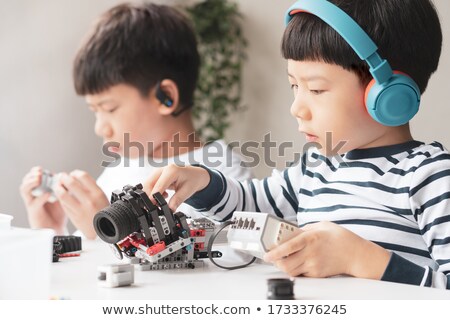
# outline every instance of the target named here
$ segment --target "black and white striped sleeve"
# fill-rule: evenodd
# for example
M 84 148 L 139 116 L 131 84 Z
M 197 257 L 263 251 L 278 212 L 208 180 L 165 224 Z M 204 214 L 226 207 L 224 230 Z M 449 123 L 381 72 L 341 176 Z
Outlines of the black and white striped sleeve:
M 269 213 L 293 222 L 296 221 L 298 206 L 298 193 L 301 176 L 301 165 L 299 164 L 283 171 L 274 170 L 271 176 L 262 180 L 252 179 L 244 181 L 240 181 L 224 176 L 221 172 L 203 167 L 209 172 L 211 179 L 209 184 L 206 188 L 192 196 L 186 203 L 206 215 L 218 221 L 224 221 L 230 219 L 235 211 L 248 211 Z
M 450 289 L 450 155 L 444 152 L 427 159 L 417 168 L 412 178 L 409 192 L 411 209 L 414 216 L 418 224 L 422 237 L 428 248 L 430 256 L 436 263 L 436 267 L 422 266 L 413 263 L 401 257 L 394 253 L 384 274 L 381 280 L 393 281 L 445 289 Z

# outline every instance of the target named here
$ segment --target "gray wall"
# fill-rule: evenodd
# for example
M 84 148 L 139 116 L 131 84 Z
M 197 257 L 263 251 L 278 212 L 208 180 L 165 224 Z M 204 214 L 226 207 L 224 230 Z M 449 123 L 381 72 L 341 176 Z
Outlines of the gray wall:
M 71 81 L 71 63 L 78 45 L 95 17 L 110 7 L 120 2 L 115 0 L 78 1 L 60 0 L 1 0 L 0 5 L 0 132 L 0 212 L 15 215 L 14 226 L 27 226 L 26 215 L 18 190 L 23 175 L 34 165 L 41 165 L 54 171 L 82 169 L 96 176 L 101 172 L 100 161 L 101 140 L 95 136 L 93 131 L 94 117 L 88 110 L 83 100 L 75 95 Z M 245 34 L 249 42 L 248 54 L 249 58 L 245 66 L 243 101 L 248 109 L 246 113 L 236 116 L 233 127 L 228 131 L 227 141 L 261 141 L 266 133 L 271 132 L 273 141 L 292 141 L 293 145 L 286 157 L 276 162 L 280 169 L 295 151 L 300 152 L 305 140 L 297 132 L 295 121 L 288 115 L 292 97 L 286 77 L 286 62 L 281 58 L 279 47 L 283 26 L 283 13 L 293 0 L 238 0 L 244 18 L 243 23 Z M 439 70 L 434 76 L 424 97 L 420 114 L 411 122 L 415 138 L 425 141 L 438 140 L 450 148 L 450 136 L 446 133 L 449 125 L 450 111 L 446 104 L 450 99 L 449 83 L 444 76 L 450 75 L 450 16 L 446 16 L 450 10 L 450 2 L 446 0 L 434 0 L 440 13 L 444 32 L 444 49 Z M 258 176 L 269 174 L 271 169 L 262 163 L 256 170 Z M 188 1 L 155 1 L 156 3 L 180 4 Z M 259 153 L 262 157 L 262 149 L 258 149 Z M 275 161 L 275 152 L 272 157 Z

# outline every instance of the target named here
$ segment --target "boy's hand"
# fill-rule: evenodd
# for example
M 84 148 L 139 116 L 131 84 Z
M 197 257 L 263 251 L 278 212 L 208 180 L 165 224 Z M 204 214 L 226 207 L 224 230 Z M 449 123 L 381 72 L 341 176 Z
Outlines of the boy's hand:
M 207 170 L 203 168 L 190 166 L 182 167 L 172 164 L 168 166 L 157 170 L 150 178 L 146 180 L 143 186 L 145 191 L 153 201 L 152 195 L 158 191 L 166 197 L 168 196 L 166 190 L 174 190 L 175 192 L 168 204 L 171 210 L 175 212 L 181 204 L 195 193 L 205 188 L 210 183 L 210 176 Z
M 87 172 L 76 170 L 69 174 L 65 173 L 61 173 L 58 185 L 55 188 L 55 194 L 67 215 L 76 228 L 83 232 L 84 235 L 89 239 L 96 239 L 96 233 L 93 224 L 93 218 L 96 213 L 110 204 L 106 196 L 96 183 L 96 182 Z
M 50 193 L 46 193 L 38 197 L 34 197 L 31 193 L 33 189 L 39 186 L 41 182 L 43 171 L 42 167 L 33 167 L 24 177 L 20 186 L 20 193 L 26 207 L 28 216 L 29 223 L 32 228 L 50 228 L 60 235 L 64 234 L 64 229 L 66 225 L 67 221 L 64 211 L 59 202 L 49 203 L 48 200 L 51 195 Z
M 297 236 L 275 248 L 265 255 L 264 259 L 275 264 L 280 269 L 291 276 L 303 276 L 320 278 L 343 274 L 346 274 L 361 278 L 380 279 L 390 259 L 390 253 L 381 247 L 336 224 L 329 222 L 321 222 L 305 226 Z

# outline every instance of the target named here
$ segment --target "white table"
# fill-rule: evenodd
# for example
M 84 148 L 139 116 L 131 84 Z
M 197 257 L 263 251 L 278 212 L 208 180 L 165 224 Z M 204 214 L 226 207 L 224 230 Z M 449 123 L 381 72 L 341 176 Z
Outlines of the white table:
M 51 270 L 51 281 L 50 294 L 59 298 L 80 299 L 153 299 L 176 300 L 216 299 L 220 300 L 259 299 L 266 299 L 267 289 L 267 279 L 287 276 L 271 265 L 257 263 L 243 269 L 228 271 L 214 266 L 209 260 L 205 259 L 205 267 L 192 270 L 135 271 L 135 282 L 132 286 L 115 288 L 102 288 L 97 285 L 97 267 L 101 265 L 120 262 L 112 253 L 107 245 L 99 240 L 95 241 L 83 240 L 83 251 L 80 257 L 63 258 L 57 263 L 53 263 Z M 384 282 L 346 277 L 338 277 L 323 279 L 302 278 L 295 279 L 295 289 L 296 299 L 450 299 L 450 291 Z M 224 249 L 224 256 L 223 264 L 231 259 L 226 259 L 227 253 Z

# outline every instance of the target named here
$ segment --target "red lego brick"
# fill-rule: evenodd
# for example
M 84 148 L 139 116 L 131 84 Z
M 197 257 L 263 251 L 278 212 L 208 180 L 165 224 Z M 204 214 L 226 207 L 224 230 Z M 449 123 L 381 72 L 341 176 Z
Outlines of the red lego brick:
M 146 250 L 147 254 L 152 255 L 154 255 L 160 252 L 166 248 L 164 241 L 162 241 L 150 247 Z

